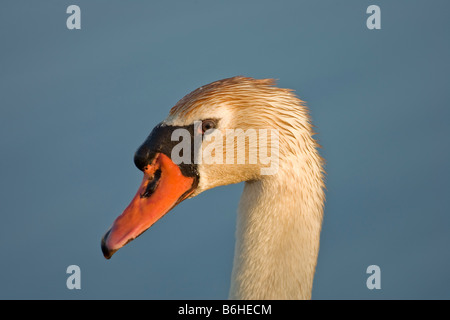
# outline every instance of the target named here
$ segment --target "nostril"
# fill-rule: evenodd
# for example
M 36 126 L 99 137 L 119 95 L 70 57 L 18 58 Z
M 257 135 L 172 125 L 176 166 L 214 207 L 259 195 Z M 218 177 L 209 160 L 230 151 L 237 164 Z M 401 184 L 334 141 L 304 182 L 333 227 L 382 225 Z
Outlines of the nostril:
M 154 192 L 158 186 L 160 178 L 161 178 L 161 169 L 157 169 L 154 174 L 150 181 L 149 181 L 145 190 L 140 196 L 142 198 L 149 198 Z

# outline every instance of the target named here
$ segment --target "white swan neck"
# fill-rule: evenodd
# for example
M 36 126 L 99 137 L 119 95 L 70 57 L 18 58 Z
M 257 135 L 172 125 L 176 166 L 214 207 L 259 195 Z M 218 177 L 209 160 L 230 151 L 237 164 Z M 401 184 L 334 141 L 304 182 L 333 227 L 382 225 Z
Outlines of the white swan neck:
M 282 170 L 275 176 L 266 179 L 253 182 L 246 182 L 239 206 L 237 222 L 235 254 L 230 292 L 230 299 L 310 299 L 315 269 L 318 256 L 323 207 L 323 195 L 320 166 L 314 170 L 293 172 L 292 167 L 284 172 Z M 316 174 L 318 181 L 313 180 Z

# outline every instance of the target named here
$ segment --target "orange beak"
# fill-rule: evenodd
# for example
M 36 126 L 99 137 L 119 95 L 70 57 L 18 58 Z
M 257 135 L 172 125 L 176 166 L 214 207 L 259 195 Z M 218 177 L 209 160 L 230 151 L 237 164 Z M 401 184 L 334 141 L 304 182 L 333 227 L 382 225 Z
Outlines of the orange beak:
M 142 182 L 136 194 L 129 205 L 124 211 L 115 221 L 107 233 L 103 236 L 101 244 L 103 255 L 108 260 L 119 249 L 140 235 L 149 228 L 164 215 L 179 203 L 188 197 L 193 192 L 196 185 L 196 179 L 193 177 L 187 177 L 183 175 L 180 169 L 169 157 L 162 153 L 158 153 L 152 162 L 143 169 L 144 175 Z

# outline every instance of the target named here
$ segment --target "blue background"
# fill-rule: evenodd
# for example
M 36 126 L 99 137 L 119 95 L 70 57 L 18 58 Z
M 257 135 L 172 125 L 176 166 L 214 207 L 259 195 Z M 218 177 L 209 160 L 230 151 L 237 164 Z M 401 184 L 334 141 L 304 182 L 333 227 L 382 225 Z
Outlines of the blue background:
M 0 299 L 227 299 L 233 258 L 236 208 L 244 184 L 215 188 L 179 205 L 151 229 L 107 261 L 100 252 L 100 238 L 130 201 L 142 178 L 132 161 L 134 152 L 155 125 L 167 116 L 169 109 L 187 93 L 204 84 L 235 75 L 278 79 L 279 86 L 293 89 L 309 105 L 327 167 L 327 197 L 319 258 L 313 292 L 313 299 L 450 299 L 449 135 L 450 29 L 448 19 L 449 1 L 157 1 L 54 1 L 2 1 L 0 9 Z M 381 6 L 381 30 L 366 29 L 366 8 L 372 3 Z M 81 30 L 66 29 L 66 8 L 73 3 L 81 7 Z M 73 263 L 81 267 L 81 290 L 66 289 L 66 268 Z M 381 267 L 381 290 L 366 289 L 366 268 L 373 263 Z

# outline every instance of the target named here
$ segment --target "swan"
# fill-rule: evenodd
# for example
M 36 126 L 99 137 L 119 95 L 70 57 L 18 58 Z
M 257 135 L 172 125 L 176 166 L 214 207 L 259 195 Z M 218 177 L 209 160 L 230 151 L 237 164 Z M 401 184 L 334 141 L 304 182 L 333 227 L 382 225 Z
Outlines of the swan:
M 291 90 L 277 87 L 274 79 L 260 79 L 238 76 L 213 82 L 197 89 L 183 97 L 170 111 L 168 117 L 155 127 L 134 155 L 135 166 L 145 173 L 140 187 L 129 205 L 102 238 L 101 246 L 104 257 L 108 259 L 119 249 L 140 235 L 181 201 L 218 186 L 246 182 L 238 207 L 235 250 L 229 295 L 229 299 L 310 299 L 317 260 L 325 199 L 324 162 L 319 153 L 307 107 Z M 270 131 L 275 134 L 259 140 L 255 147 L 250 138 L 244 136 L 245 143 L 233 143 L 249 132 L 250 128 L 261 134 Z M 271 150 L 278 160 L 273 169 L 262 157 L 252 162 L 252 156 L 258 156 L 261 149 Z M 218 161 L 201 161 L 202 155 L 209 148 L 211 157 Z M 220 141 L 218 133 L 225 137 L 230 132 L 236 133 L 230 141 Z M 244 160 L 236 158 L 239 153 L 246 156 Z M 179 147 L 183 139 L 185 148 Z

